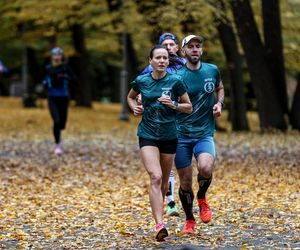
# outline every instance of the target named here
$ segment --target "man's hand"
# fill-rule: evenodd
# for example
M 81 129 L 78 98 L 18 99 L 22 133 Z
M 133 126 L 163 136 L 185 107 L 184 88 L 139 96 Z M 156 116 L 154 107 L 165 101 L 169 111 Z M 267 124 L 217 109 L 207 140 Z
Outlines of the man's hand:
M 222 104 L 220 102 L 216 103 L 213 107 L 213 114 L 215 118 L 217 118 L 221 116 L 222 108 Z

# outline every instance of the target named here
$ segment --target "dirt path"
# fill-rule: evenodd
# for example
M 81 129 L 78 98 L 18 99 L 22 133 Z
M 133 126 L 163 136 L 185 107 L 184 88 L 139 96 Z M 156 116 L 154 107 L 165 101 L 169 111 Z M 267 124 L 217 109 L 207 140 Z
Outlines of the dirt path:
M 279 159 L 276 149 L 266 149 L 264 143 L 254 145 L 256 140 L 248 141 L 248 145 L 239 143 L 245 136 L 235 136 L 234 144 L 228 142 L 233 138 L 221 133 L 218 137 L 219 157 L 213 183 L 208 196 L 214 213 L 214 221 L 208 225 L 200 224 L 198 216 L 197 234 L 193 236 L 180 236 L 180 231 L 184 218 L 182 209 L 180 218 L 165 218 L 171 235 L 165 243 L 155 243 L 152 236 L 154 224 L 149 206 L 147 192 L 148 180 L 139 159 L 137 146 L 134 141 L 118 141 L 108 137 L 100 139 L 81 141 L 72 138 L 65 142 L 65 154 L 61 157 L 53 157 L 52 152 L 52 142 L 37 140 L 30 141 L 12 140 L 3 140 L 0 144 L 0 162 L 1 172 L 0 195 L 1 205 L 0 246 L 4 248 L 37 249 L 131 249 L 153 248 L 170 249 L 182 249 L 186 246 L 191 249 L 257 249 L 261 248 L 277 249 L 300 248 L 299 221 L 299 187 L 300 163 L 297 150 L 289 145 L 281 145 L 280 152 L 285 151 Z M 281 140 L 278 135 L 274 142 Z M 195 203 L 195 213 L 199 212 Z
M 214 215 L 213 221 L 206 225 L 200 223 L 197 215 L 197 234 L 193 236 L 180 236 L 180 230 L 184 221 L 183 210 L 178 218 L 165 218 L 171 236 L 165 243 L 156 243 L 152 237 L 154 225 L 148 201 L 148 178 L 140 161 L 135 134 L 138 119 L 131 118 L 130 124 L 118 121 L 119 105 L 95 105 L 93 109 L 85 109 L 71 108 L 67 131 L 63 133 L 65 154 L 59 158 L 53 155 L 53 148 L 50 117 L 45 105 L 37 109 L 22 109 L 18 99 L 1 99 L 0 114 L 0 248 L 9 249 L 185 249 L 300 249 L 300 181 L 300 134 L 293 132 L 284 134 L 234 133 L 217 133 L 216 138 L 218 157 L 212 184 L 208 196 Z M 219 121 L 221 126 L 226 127 L 226 116 Z M 251 127 L 257 126 L 257 120 L 251 118 Z M 180 202 L 176 193 L 176 201 L 179 206 Z M 195 202 L 195 213 L 199 212 Z

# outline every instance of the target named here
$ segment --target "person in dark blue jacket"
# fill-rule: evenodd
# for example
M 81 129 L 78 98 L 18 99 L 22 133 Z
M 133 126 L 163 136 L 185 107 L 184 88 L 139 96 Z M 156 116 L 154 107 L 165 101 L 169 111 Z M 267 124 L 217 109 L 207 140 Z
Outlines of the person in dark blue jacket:
M 170 65 L 167 67 L 167 71 L 168 73 L 172 73 L 176 72 L 176 70 L 180 69 L 186 62 L 185 58 L 179 56 L 178 53 L 179 49 L 178 40 L 176 36 L 174 34 L 170 33 L 165 33 L 161 35 L 159 39 L 159 44 L 165 46 L 171 58 L 173 56 L 178 63 L 174 66 L 176 67 Z M 150 63 L 140 74 L 141 75 L 143 75 L 154 71 Z
M 66 126 L 68 110 L 69 98 L 69 85 L 76 83 L 76 78 L 73 72 L 68 65 L 63 62 L 63 51 L 60 47 L 56 47 L 51 50 L 51 64 L 46 66 L 46 74 L 44 82 L 48 90 L 48 105 L 49 109 L 53 122 L 53 132 L 56 146 L 54 152 L 56 154 L 61 154 L 63 153 L 61 145 L 61 130 L 64 130 Z

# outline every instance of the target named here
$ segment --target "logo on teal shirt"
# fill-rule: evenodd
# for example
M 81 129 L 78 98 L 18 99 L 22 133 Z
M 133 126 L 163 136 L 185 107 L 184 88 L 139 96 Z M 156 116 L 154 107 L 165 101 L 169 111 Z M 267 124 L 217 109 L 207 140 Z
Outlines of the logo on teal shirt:
M 213 81 L 212 83 L 212 78 L 208 78 L 204 80 L 206 82 L 204 86 L 204 90 L 208 93 L 212 93 L 214 91 L 215 87 Z
M 173 88 L 162 88 L 162 96 L 170 96 L 171 98 L 171 89 Z

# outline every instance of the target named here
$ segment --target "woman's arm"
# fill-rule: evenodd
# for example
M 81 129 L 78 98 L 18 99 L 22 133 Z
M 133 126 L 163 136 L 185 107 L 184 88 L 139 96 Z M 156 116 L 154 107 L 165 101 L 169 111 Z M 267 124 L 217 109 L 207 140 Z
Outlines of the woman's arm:
M 180 102 L 179 102 L 176 110 L 180 112 L 189 113 L 189 114 L 192 113 L 193 109 L 192 105 L 190 101 L 190 99 L 187 93 L 187 92 L 181 96 L 180 97 Z
M 127 98 L 127 102 L 130 108 L 133 112 L 135 116 L 137 116 L 142 115 L 144 110 L 142 105 L 139 105 L 136 100 L 138 95 L 138 93 L 132 89 L 131 89 L 128 94 Z
M 180 96 L 180 102 L 172 101 L 170 97 L 171 96 L 162 96 L 157 100 L 159 101 L 170 108 L 180 112 L 187 113 L 192 113 L 193 109 L 188 95 L 187 92 Z

